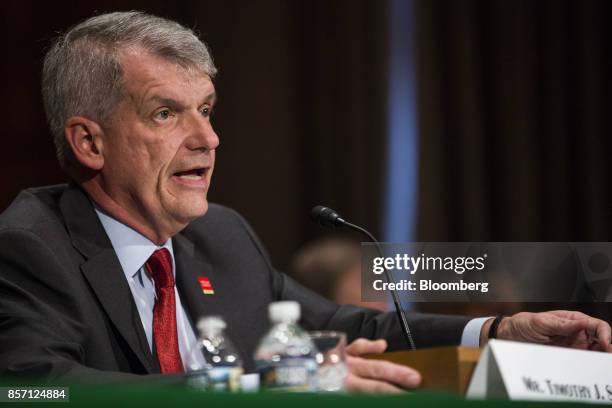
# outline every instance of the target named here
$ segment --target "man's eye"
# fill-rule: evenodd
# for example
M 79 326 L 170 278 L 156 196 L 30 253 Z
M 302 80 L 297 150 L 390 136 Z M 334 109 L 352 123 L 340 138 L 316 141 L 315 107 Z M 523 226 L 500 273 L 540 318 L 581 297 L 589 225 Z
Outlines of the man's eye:
M 203 107 L 200 111 L 203 117 L 209 117 L 212 113 L 212 108 L 209 106 L 205 106 L 207 107 Z
M 154 115 L 154 118 L 160 120 L 167 120 L 170 116 L 170 111 L 167 109 L 165 109 L 158 112 Z

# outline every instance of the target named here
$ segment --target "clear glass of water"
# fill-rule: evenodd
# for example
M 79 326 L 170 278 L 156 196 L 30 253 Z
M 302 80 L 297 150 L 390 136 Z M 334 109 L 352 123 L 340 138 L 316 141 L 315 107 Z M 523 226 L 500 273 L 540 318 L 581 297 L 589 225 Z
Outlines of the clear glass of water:
M 317 350 L 316 352 L 317 370 L 317 389 L 321 392 L 342 392 L 345 388 L 345 382 L 348 372 L 348 368 L 346 362 L 346 336 L 344 333 L 335 331 L 319 331 L 308 333 Z

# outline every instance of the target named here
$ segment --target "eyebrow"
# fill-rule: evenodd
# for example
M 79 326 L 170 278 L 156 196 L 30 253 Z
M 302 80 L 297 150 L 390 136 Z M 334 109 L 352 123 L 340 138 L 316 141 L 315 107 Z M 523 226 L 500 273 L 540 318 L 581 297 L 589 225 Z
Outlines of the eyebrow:
M 144 102 L 147 104 L 152 102 L 156 102 L 162 105 L 166 105 L 176 109 L 181 109 L 185 106 L 180 102 L 172 98 L 164 97 L 158 95 L 154 95 L 150 97 Z M 213 92 L 205 97 L 202 103 L 207 103 L 213 105 L 217 102 L 217 96 L 215 92 Z
M 176 110 L 184 108 L 183 104 L 182 104 L 176 100 L 171 98 L 167 98 L 159 96 L 154 96 L 150 98 L 144 103 L 148 104 L 155 103 L 157 104 L 171 107 Z
M 208 103 L 212 105 L 213 105 L 217 102 L 218 98 L 216 92 L 214 92 L 210 94 L 205 98 L 204 103 Z

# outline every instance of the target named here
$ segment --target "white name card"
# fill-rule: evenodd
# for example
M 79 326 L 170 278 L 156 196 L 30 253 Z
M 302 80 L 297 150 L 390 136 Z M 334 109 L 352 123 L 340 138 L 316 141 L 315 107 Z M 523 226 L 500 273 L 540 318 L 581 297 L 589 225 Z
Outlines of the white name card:
M 467 398 L 506 398 L 518 400 L 576 401 L 612 404 L 612 353 L 597 352 L 498 340 L 491 340 L 481 355 L 470 383 L 467 393 Z

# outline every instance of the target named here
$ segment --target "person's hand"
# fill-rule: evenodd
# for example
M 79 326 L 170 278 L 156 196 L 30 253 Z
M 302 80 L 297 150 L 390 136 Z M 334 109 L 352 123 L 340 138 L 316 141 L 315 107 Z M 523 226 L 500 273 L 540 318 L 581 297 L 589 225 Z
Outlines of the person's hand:
M 421 376 L 417 371 L 409 367 L 381 360 L 370 360 L 360 357 L 366 354 L 383 353 L 387 346 L 386 340 L 379 340 L 373 341 L 361 338 L 352 342 L 346 349 L 347 355 L 347 363 L 349 370 L 345 384 L 346 390 L 350 392 L 383 393 L 395 393 L 402 392 L 403 390 L 417 387 L 421 381 Z
M 611 337 L 611 326 L 606 322 L 576 311 L 549 311 L 551 312 L 534 313 L 522 312 L 509 317 L 503 318 L 498 327 L 497 338 L 501 339 L 536 343 L 575 348 L 612 352 Z M 491 321 L 488 321 L 483 327 L 480 337 L 486 339 Z

